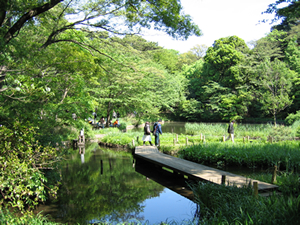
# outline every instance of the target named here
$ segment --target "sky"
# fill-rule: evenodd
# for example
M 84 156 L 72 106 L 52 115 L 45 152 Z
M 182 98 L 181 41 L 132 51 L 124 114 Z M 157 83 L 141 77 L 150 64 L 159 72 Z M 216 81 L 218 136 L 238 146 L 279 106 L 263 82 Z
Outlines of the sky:
M 153 31 L 148 31 L 148 34 L 143 36 L 146 40 L 156 42 L 161 46 L 167 49 L 174 49 L 182 53 L 189 51 L 193 46 L 205 44 L 209 47 L 217 40 L 221 38 L 235 35 L 243 39 L 246 43 L 251 41 L 260 39 L 270 32 L 270 28 L 274 25 L 267 23 L 258 22 L 264 19 L 273 19 L 275 15 L 265 14 L 261 14 L 267 9 L 269 4 L 273 3 L 277 0 L 180 0 L 185 14 L 189 14 L 192 18 L 194 23 L 198 25 L 203 34 L 202 36 L 198 37 L 193 36 L 185 41 L 176 41 L 169 36 L 161 32 Z

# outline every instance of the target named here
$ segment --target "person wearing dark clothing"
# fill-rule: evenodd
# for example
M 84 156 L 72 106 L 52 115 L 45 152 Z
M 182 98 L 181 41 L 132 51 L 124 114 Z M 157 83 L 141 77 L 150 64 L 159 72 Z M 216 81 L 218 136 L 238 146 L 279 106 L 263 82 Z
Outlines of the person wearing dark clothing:
M 151 139 L 151 133 L 150 126 L 149 122 L 146 122 L 144 128 L 144 135 L 142 139 L 143 140 L 143 144 L 145 147 L 145 142 L 148 141 L 149 141 L 149 143 L 152 147 L 154 145 L 150 142 L 153 141 Z
M 233 126 L 235 122 L 235 120 L 234 120 L 229 124 L 228 128 L 228 132 L 229 136 L 227 137 L 226 141 L 230 139 L 231 139 L 231 140 L 234 144 L 234 126 Z
M 161 124 L 160 124 L 162 121 L 160 118 L 157 123 L 156 121 L 153 126 L 153 133 L 155 137 L 155 145 L 158 146 L 159 146 L 159 134 L 162 134 Z

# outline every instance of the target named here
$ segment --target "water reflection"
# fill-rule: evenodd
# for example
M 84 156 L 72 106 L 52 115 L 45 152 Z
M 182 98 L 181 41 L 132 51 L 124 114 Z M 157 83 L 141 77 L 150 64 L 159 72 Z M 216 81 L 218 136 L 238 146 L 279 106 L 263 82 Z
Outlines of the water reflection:
M 136 164 L 132 156 L 110 151 L 93 146 L 93 147 L 79 149 L 62 167 L 62 185 L 58 195 L 58 199 L 52 202 L 49 206 L 41 208 L 44 214 L 50 214 L 54 221 L 71 224 L 84 224 L 104 222 L 112 224 L 121 223 L 125 221 L 137 221 L 144 222 L 148 221 L 148 225 L 172 219 L 185 220 L 189 220 L 193 219 L 196 209 L 195 204 L 191 201 L 166 188 L 152 179 L 157 179 L 150 174 L 144 174 L 136 171 Z M 153 205 L 157 206 L 152 209 Z
M 79 146 L 79 153 L 81 157 L 81 162 L 83 165 L 84 161 L 85 147 L 86 146 Z

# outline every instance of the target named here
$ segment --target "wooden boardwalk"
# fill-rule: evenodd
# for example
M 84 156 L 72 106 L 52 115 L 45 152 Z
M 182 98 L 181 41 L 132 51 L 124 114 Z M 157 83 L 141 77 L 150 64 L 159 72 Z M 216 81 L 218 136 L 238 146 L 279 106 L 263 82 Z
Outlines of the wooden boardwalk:
M 263 192 L 276 190 L 279 186 L 255 180 L 252 180 L 239 175 L 216 169 L 196 163 L 186 160 L 167 155 L 159 152 L 157 148 L 153 146 L 137 146 L 135 149 L 135 156 L 142 159 L 150 162 L 161 167 L 165 167 L 171 169 L 175 173 L 176 173 L 188 176 L 189 179 L 199 180 L 203 180 L 218 184 L 222 184 L 222 176 L 226 176 L 225 185 L 235 185 L 238 187 L 246 186 L 250 181 L 252 186 L 254 181 L 258 183 L 258 191 Z

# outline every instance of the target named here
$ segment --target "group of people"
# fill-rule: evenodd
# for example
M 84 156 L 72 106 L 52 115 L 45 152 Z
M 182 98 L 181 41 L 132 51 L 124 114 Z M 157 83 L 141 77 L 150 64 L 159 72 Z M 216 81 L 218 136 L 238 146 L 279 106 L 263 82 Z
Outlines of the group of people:
M 100 117 L 102 118 L 97 122 L 98 127 L 105 128 L 106 122 L 105 118 L 104 117 Z M 119 127 L 120 125 L 118 117 L 114 122 L 110 121 L 109 123 L 109 127 Z
M 155 146 L 159 146 L 160 142 L 159 141 L 159 135 L 162 134 L 161 124 L 162 120 L 160 118 L 158 121 L 154 123 L 152 132 L 150 128 L 150 123 L 148 122 L 145 123 L 144 130 L 144 135 L 142 139 L 144 147 L 146 142 L 149 142 L 150 145 L 153 146 L 152 142 L 151 133 L 155 136 Z
M 144 135 L 142 139 L 143 143 L 143 147 L 146 144 L 144 143 L 149 142 L 150 145 L 153 146 L 152 142 L 151 133 L 155 136 L 155 146 L 159 146 L 160 142 L 159 141 L 159 135 L 162 134 L 161 124 L 162 120 L 160 118 L 158 121 L 154 123 L 153 128 L 153 130 L 151 131 L 149 122 L 146 122 L 144 128 Z M 234 126 L 235 120 L 232 120 L 229 125 L 228 128 L 228 132 L 229 136 L 227 137 L 226 141 L 230 139 L 234 144 Z

